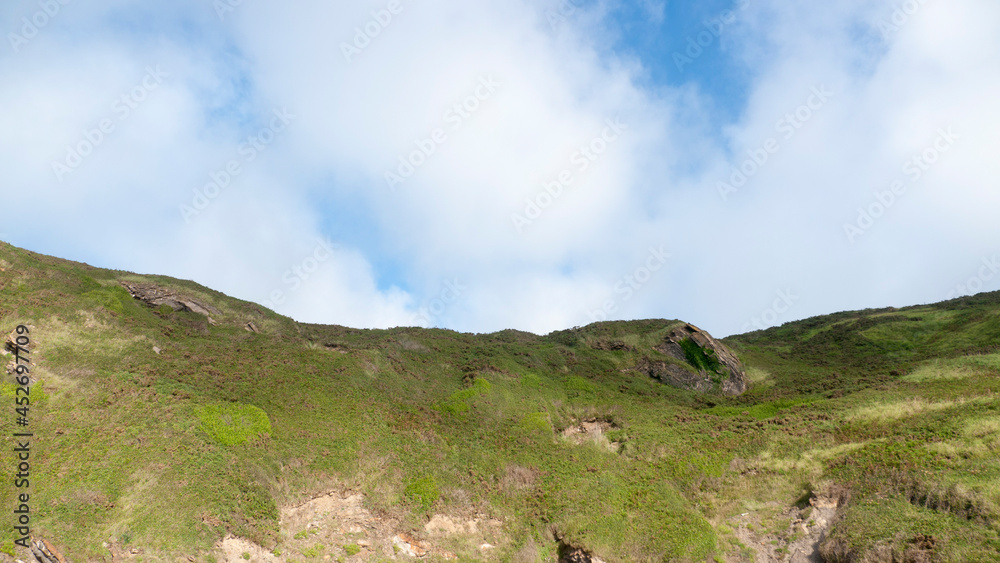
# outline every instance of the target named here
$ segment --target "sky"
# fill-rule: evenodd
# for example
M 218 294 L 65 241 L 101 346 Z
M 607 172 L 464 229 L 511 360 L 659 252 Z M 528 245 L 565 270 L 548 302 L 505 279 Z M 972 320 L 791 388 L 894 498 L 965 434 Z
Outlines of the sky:
M 369 328 L 419 325 L 482 333 L 512 328 L 541 334 L 604 320 L 652 318 L 683 319 L 722 337 L 835 311 L 928 303 L 1000 288 L 1000 4 L 993 0 L 845 0 L 801 4 L 773 0 L 637 1 L 573 0 L 356 0 L 352 1 L 176 0 L 171 2 L 18 0 L 0 4 L 0 197 L 4 203 L 0 239 L 20 247 L 105 268 L 186 278 L 303 321 Z

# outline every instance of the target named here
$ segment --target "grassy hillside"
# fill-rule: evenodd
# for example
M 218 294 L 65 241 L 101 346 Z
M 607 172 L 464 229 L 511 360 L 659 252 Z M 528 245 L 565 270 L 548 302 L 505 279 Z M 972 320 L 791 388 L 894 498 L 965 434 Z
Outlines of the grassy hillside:
M 1000 561 L 997 518 L 1000 508 L 1000 399 L 1000 293 L 989 293 L 933 305 L 835 314 L 803 321 L 764 331 L 733 337 L 728 341 L 756 371 L 758 385 L 739 400 L 750 405 L 815 396 L 812 412 L 821 416 L 823 432 L 811 432 L 817 438 L 810 449 L 780 447 L 777 440 L 759 458 L 776 467 L 813 465 L 812 475 L 848 488 L 851 499 L 840 513 L 823 550 L 829 561 L 854 561 L 867 554 L 879 561 L 904 561 L 902 554 L 932 536 L 934 548 L 926 561 Z
M 997 521 L 1000 432 L 1000 294 L 990 294 L 924 307 L 831 315 L 726 340 L 747 366 L 753 384 L 745 395 L 731 398 L 667 387 L 640 370 L 645 361 L 678 362 L 654 349 L 680 321 L 607 322 L 541 336 L 514 331 L 477 335 L 413 328 L 369 330 L 303 324 L 186 281 L 103 270 L 31 253 L 0 243 L 0 332 L 26 324 L 32 333 L 32 529 L 73 560 L 222 560 L 220 540 L 231 535 L 263 547 L 236 557 L 288 561 L 378 561 L 404 559 L 409 545 L 427 548 L 425 560 L 554 561 L 572 545 L 608 561 L 750 561 L 789 557 L 802 545 L 819 544 L 830 561 L 902 555 L 945 561 L 1000 561 Z M 131 296 L 120 282 L 142 282 L 177 291 L 215 310 L 210 316 L 146 305 Z M 5 483 L 13 483 L 14 378 L 7 375 L 2 388 L 0 473 Z M 0 526 L 3 549 L 14 554 L 12 529 Z M 434 532 L 441 522 L 465 522 L 463 532 Z M 15 488 L 3 486 L 0 503 L 13 508 Z M 306 519 L 302 511 L 326 502 L 326 512 Z M 838 507 L 827 523 L 823 511 L 830 498 Z M 397 543 L 379 547 L 380 533 Z

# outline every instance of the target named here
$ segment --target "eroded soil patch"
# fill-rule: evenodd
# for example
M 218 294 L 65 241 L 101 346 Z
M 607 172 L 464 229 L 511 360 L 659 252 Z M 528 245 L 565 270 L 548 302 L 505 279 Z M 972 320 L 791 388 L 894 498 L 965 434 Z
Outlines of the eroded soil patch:
M 366 561 L 423 559 L 428 560 L 456 560 L 460 555 L 488 561 L 497 544 L 502 542 L 502 521 L 479 517 L 470 520 L 442 514 L 433 515 L 422 530 L 403 530 L 399 521 L 374 514 L 365 507 L 361 494 L 342 494 L 334 492 L 281 511 L 281 542 L 274 552 L 241 538 L 228 537 L 215 547 L 220 560 L 229 563 L 256 561 L 271 563 L 308 560 L 331 561 Z

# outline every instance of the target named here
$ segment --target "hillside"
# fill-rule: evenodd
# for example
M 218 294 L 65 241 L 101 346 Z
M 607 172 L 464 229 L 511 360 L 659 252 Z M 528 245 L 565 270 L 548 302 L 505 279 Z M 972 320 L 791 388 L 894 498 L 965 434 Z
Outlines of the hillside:
M 2 362 L 9 365 L 2 388 L 0 499 L 11 522 L 20 503 L 16 432 L 30 431 L 30 532 L 72 561 L 394 561 L 419 557 L 427 561 L 810 561 L 979 561 L 1000 561 L 1000 397 L 1000 292 L 919 307 L 840 313 L 717 341 L 679 320 L 602 322 L 542 336 L 510 330 L 481 336 L 436 329 L 365 330 L 297 323 L 262 307 L 183 280 L 98 269 L 0 244 L 0 336 L 12 334 Z M 18 426 L 15 408 L 19 325 L 30 357 L 28 426 Z M 0 527 L 1 558 L 32 556 L 14 543 L 20 536 L 7 524 Z

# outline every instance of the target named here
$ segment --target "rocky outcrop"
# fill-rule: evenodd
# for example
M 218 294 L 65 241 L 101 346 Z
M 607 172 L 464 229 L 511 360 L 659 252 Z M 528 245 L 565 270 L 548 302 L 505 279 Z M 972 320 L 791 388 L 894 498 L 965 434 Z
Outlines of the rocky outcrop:
M 659 380 L 672 386 L 704 392 L 709 392 L 717 388 L 724 394 L 732 396 L 739 395 L 746 391 L 747 385 L 745 370 L 741 362 L 731 350 L 704 331 L 690 324 L 685 324 L 671 330 L 656 350 L 686 364 L 682 365 L 665 361 L 657 361 L 645 358 L 640 362 L 638 369 Z
M 566 543 L 565 539 L 557 539 L 559 542 L 558 551 L 559 563 L 604 563 L 604 561 L 597 557 L 592 553 L 582 548 Z
M 60 553 L 55 548 L 50 542 L 43 539 L 30 542 L 30 550 L 38 563 L 68 563 L 67 559 Z
M 712 390 L 714 383 L 710 377 L 692 368 L 665 361 L 658 361 L 643 357 L 635 368 L 641 372 L 663 383 L 674 387 L 707 393 Z
M 200 314 L 210 318 L 211 313 L 218 315 L 222 312 L 213 306 L 198 301 L 187 296 L 182 295 L 175 291 L 162 288 L 153 284 L 147 284 L 123 282 L 121 284 L 133 297 L 152 307 L 158 307 L 164 305 L 170 306 L 176 311 L 188 311 Z

